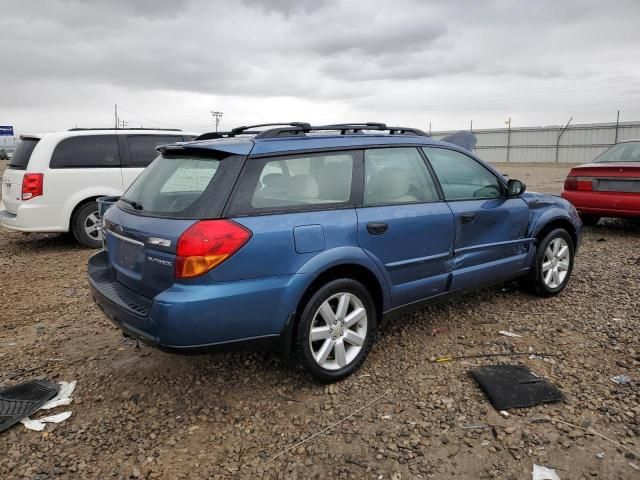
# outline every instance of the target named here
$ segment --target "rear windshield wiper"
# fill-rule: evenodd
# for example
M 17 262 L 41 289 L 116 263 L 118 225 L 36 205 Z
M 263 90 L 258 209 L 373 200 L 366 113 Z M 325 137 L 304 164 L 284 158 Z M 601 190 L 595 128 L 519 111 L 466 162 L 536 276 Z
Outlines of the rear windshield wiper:
M 139 210 L 143 210 L 143 208 L 142 204 L 139 203 L 122 197 L 119 199 L 135 208 L 133 209 Z

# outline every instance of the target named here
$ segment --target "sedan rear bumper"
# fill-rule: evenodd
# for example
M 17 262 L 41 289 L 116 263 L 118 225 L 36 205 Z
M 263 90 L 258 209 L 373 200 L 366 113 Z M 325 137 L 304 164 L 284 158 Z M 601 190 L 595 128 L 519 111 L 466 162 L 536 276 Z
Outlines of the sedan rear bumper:
M 563 190 L 561 197 L 571 202 L 580 213 L 609 217 L 617 217 L 621 218 L 630 217 L 640 217 L 640 194 L 635 193 L 613 192 L 601 192 L 585 191 Z

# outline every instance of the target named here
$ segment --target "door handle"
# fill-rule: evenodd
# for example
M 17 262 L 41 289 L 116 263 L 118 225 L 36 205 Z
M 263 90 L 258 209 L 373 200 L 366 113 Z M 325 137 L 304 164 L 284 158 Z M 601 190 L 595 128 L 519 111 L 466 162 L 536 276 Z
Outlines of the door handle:
M 476 215 L 476 214 L 472 212 L 465 212 L 467 213 L 462 213 L 460 216 L 461 223 L 468 223 L 472 222 L 475 219 Z
M 366 227 L 369 234 L 374 235 L 379 235 L 383 234 L 387 231 L 388 227 L 388 223 L 378 222 L 371 222 L 366 224 Z

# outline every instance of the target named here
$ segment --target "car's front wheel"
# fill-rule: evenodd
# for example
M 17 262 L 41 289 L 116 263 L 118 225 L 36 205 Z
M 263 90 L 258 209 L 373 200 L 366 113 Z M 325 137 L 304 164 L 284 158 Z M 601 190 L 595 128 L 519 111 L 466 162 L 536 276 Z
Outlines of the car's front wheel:
M 540 240 L 537 250 L 534 268 L 525 282 L 530 289 L 538 295 L 545 297 L 557 295 L 566 287 L 572 273 L 574 261 L 574 246 L 572 238 L 566 230 L 559 228 L 551 231 Z
M 334 382 L 351 374 L 362 364 L 373 344 L 376 324 L 376 311 L 374 303 L 367 289 L 360 283 L 352 279 L 343 278 L 331 281 L 318 289 L 311 297 L 303 308 L 297 328 L 295 351 L 296 360 L 304 366 L 317 379 L 323 382 Z

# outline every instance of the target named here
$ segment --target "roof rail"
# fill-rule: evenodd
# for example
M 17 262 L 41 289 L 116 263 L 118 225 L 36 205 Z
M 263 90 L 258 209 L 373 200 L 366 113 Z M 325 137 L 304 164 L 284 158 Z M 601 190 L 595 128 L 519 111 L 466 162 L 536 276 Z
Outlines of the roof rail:
M 376 122 L 356 123 L 345 123 L 315 126 L 305 122 L 290 122 L 286 123 L 267 123 L 236 127 L 229 131 L 204 133 L 193 140 L 206 140 L 233 137 L 240 135 L 255 135 L 255 139 L 264 139 L 295 136 L 306 136 L 306 134 L 315 131 L 339 131 L 341 135 L 350 135 L 363 134 L 363 131 L 371 130 L 376 131 L 387 131 L 391 135 L 405 135 L 430 136 L 420 129 L 408 127 L 389 127 L 385 124 Z M 261 127 L 276 127 L 263 130 L 252 130 Z
M 336 124 L 320 126 L 307 126 L 308 124 L 303 128 L 293 125 L 265 130 L 256 135 L 256 139 L 276 138 L 283 136 L 295 136 L 299 135 L 303 136 L 307 133 L 314 131 L 324 131 L 339 130 L 341 135 L 352 134 L 362 134 L 363 130 L 388 131 L 390 135 L 403 134 L 422 136 L 430 136 L 421 130 L 415 128 L 405 127 L 387 127 L 385 123 L 368 122 L 366 123 L 352 123 Z
M 102 128 L 98 127 L 90 128 L 77 127 L 75 128 L 68 129 L 68 131 L 83 131 L 106 130 L 142 130 L 165 131 L 182 131 L 181 129 L 173 128 L 158 128 L 136 127 L 130 127 L 122 128 L 108 127 Z

